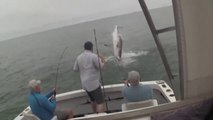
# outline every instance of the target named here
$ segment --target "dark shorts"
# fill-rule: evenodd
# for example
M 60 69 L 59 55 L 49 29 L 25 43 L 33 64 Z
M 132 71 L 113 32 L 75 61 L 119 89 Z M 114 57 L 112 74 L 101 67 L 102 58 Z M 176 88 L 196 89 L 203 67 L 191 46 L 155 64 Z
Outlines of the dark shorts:
M 55 115 L 56 115 L 58 120 L 67 120 L 68 119 L 68 115 L 65 111 L 61 111 L 57 110 L 56 112 L 55 110 Z
M 96 102 L 96 104 L 102 104 L 104 101 L 103 96 L 100 85 L 98 88 L 94 90 L 89 92 L 87 91 L 86 91 L 88 95 L 89 96 L 91 101 L 94 102 Z

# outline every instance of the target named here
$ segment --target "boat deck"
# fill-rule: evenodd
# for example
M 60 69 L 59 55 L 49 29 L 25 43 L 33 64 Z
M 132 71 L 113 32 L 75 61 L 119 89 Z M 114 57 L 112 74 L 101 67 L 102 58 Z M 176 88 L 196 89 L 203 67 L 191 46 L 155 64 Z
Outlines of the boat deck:
M 62 100 L 57 102 L 57 110 L 62 110 L 66 108 L 70 108 L 72 109 L 75 116 L 76 117 L 80 117 L 88 115 L 93 114 L 90 104 L 89 99 L 87 95 L 83 96 L 71 99 Z M 110 94 L 106 94 L 106 96 L 105 101 L 107 102 L 108 110 L 105 112 L 108 113 L 121 112 L 121 106 L 123 102 L 123 98 L 121 92 L 119 91 L 115 92 L 110 92 Z M 154 99 L 157 99 L 158 103 L 159 104 L 163 104 L 168 102 L 164 97 L 158 90 L 154 90 L 154 96 L 153 94 Z M 105 103 L 105 107 L 106 109 L 106 105 Z

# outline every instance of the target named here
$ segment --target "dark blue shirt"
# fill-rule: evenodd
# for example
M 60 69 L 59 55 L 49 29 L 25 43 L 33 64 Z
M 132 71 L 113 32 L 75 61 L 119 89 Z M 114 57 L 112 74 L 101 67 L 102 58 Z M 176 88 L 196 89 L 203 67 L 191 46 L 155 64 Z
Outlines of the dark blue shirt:
M 28 97 L 29 104 L 33 114 L 34 114 L 42 120 L 51 120 L 54 115 L 55 110 L 56 106 L 56 102 L 55 99 L 52 99 L 48 100 L 48 98 L 50 98 L 53 94 L 53 92 L 49 92 L 46 96 L 41 94 L 38 92 L 31 92 L 29 96 Z
M 146 100 L 153 99 L 153 92 L 151 87 L 147 85 L 139 85 L 137 86 L 131 86 L 129 87 L 125 86 L 122 91 L 122 92 L 124 99 L 125 102 L 135 102 L 142 101 Z

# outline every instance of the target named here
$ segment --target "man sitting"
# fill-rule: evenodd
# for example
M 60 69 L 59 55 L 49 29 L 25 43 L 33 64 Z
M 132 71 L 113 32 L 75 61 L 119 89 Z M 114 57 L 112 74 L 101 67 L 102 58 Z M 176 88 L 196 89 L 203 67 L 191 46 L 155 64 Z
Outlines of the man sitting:
M 126 86 L 123 88 L 122 92 L 124 99 L 124 100 L 126 103 L 129 102 L 135 102 L 142 101 L 146 100 L 153 99 L 153 92 L 151 87 L 147 85 L 143 85 L 139 83 L 140 79 L 140 76 L 138 72 L 136 71 L 132 71 L 128 73 L 128 78 L 125 82 Z
M 28 85 L 30 89 L 30 95 L 28 97 L 29 104 L 32 112 L 34 114 L 42 120 L 51 120 L 54 116 L 55 115 L 57 116 L 58 120 L 65 120 L 69 118 L 73 117 L 72 111 L 69 109 L 68 109 L 64 111 L 55 111 L 56 107 L 55 93 L 55 89 L 54 89 L 47 94 L 46 96 L 40 93 L 41 90 L 40 85 L 40 80 L 31 80 Z

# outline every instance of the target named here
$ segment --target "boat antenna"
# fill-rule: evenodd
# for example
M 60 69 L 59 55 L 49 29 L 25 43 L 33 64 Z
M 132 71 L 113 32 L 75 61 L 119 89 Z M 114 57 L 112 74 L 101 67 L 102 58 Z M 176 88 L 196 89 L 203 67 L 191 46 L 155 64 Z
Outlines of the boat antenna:
M 106 100 L 105 99 L 106 96 L 105 91 L 103 79 L 102 75 L 102 71 L 101 67 L 100 60 L 98 60 L 99 64 L 100 72 L 100 81 L 103 87 L 102 91 L 103 89 L 103 96 L 105 101 L 106 107 L 107 112 L 108 110 L 108 105 Z M 97 42 L 96 34 L 96 30 L 94 28 L 93 32 L 94 30 L 94 36 L 96 49 L 98 57 L 99 59 L 99 52 Z
M 56 78 L 54 83 L 54 87 L 56 90 L 57 84 L 58 76 L 60 64 L 62 59 L 65 52 L 68 47 L 65 47 L 59 59 L 59 60 L 56 71 Z M 56 94 L 55 92 L 54 94 Z

